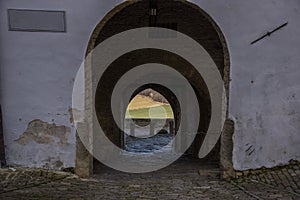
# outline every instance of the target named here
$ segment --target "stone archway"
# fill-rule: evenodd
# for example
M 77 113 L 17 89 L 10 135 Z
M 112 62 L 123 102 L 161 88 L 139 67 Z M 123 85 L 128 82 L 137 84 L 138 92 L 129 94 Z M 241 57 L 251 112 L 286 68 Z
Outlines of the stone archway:
M 127 30 L 143 27 L 154 26 L 172 29 L 184 33 L 202 45 L 210 55 L 217 66 L 225 84 L 226 92 L 228 98 L 229 90 L 229 55 L 224 37 L 220 29 L 209 15 L 196 5 L 186 1 L 164 0 L 138 0 L 134 1 L 126 1 L 110 11 L 96 27 L 92 35 L 88 45 L 87 54 L 92 51 L 95 47 L 106 39 L 114 35 Z M 177 70 L 187 78 L 197 94 L 200 109 L 202 111 L 198 134 L 193 144 L 194 152 L 198 152 L 210 122 L 210 97 L 205 83 L 192 66 L 179 57 L 171 53 L 155 49 L 143 49 L 125 54 L 113 62 L 103 75 L 98 85 L 96 96 L 96 109 L 99 122 L 108 130 L 115 130 L 115 123 L 104 123 L 113 120 L 109 109 L 110 103 L 110 99 L 104 97 L 109 97 L 114 84 L 124 73 L 136 66 L 147 63 L 161 63 L 172 67 Z M 217 157 L 221 164 L 221 168 L 225 176 L 232 174 L 232 146 L 231 137 L 233 129 L 231 120 L 227 120 L 220 140 L 212 152 L 208 157 Z M 86 177 L 91 175 L 93 171 L 93 158 L 85 149 L 77 137 L 76 154 L 76 173 L 81 176 Z M 117 130 L 108 137 L 117 145 L 121 146 L 118 134 L 119 130 Z M 86 71 L 86 79 L 93 77 L 91 73 Z M 135 57 L 134 64 L 130 59 Z

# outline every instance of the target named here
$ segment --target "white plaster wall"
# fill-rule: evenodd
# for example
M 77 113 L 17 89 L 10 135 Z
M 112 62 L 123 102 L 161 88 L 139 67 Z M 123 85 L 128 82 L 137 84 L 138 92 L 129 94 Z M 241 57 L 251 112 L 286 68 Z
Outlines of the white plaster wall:
M 75 131 L 70 121 L 71 98 L 73 83 L 76 73 L 85 55 L 88 41 L 94 27 L 111 7 L 115 1 L 105 1 L 91 0 L 87 1 L 77 0 L 25 0 L 0 0 L 0 12 L 1 26 L 0 31 L 1 91 L 4 123 L 4 129 L 7 161 L 9 165 L 18 165 L 32 167 L 41 167 L 46 166 L 50 161 L 50 165 L 59 160 L 63 162 L 65 167 L 75 166 Z M 8 31 L 7 12 L 8 8 L 21 9 L 56 10 L 62 10 L 66 11 L 67 21 L 67 33 L 30 32 L 20 32 Z M 68 145 L 48 144 L 39 144 L 32 142 L 25 146 L 18 144 L 15 140 L 26 130 L 28 123 L 35 119 L 39 119 L 46 122 L 71 127 L 72 131 L 68 139 Z M 106 4 L 110 4 L 109 8 Z M 56 166 L 49 166 L 52 168 Z
M 300 160 L 300 55 L 300 41 L 299 37 L 300 33 L 300 28 L 299 24 L 300 16 L 300 0 L 289 0 L 285 1 L 277 0 L 267 0 L 263 1 L 259 0 L 247 1 L 233 0 L 220 2 L 216 0 L 209 1 L 199 0 L 199 4 L 214 18 L 221 28 L 226 38 L 229 47 L 231 62 L 230 109 L 230 116 L 236 123 L 235 129 L 233 158 L 234 168 L 238 170 L 242 170 L 252 168 L 258 168 L 263 166 L 270 167 L 277 165 L 286 164 L 290 159 Z M 286 27 L 252 46 L 249 44 L 254 40 L 258 38 L 268 31 L 272 30 L 286 22 L 290 23 Z
M 4 120 L 4 128 L 7 158 L 8 163 L 31 167 L 43 167 L 49 158 L 53 162 L 59 160 L 63 162 L 65 167 L 74 166 L 75 156 L 75 132 L 69 120 L 70 116 L 68 111 L 71 106 L 71 94 L 74 77 L 83 59 L 89 38 L 96 25 L 106 13 L 121 1 L 79 0 L 0 0 L 0 41 L 1 91 Z M 291 159 L 300 160 L 300 77 L 300 55 L 300 28 L 299 24 L 300 14 L 300 1 L 296 0 L 254 0 L 250 1 L 232 0 L 223 1 L 215 0 L 196 0 L 194 1 L 215 20 L 222 30 L 227 40 L 231 59 L 230 116 L 236 123 L 234 138 L 234 145 L 233 160 L 235 169 L 240 170 L 264 166 L 269 167 L 281 164 L 286 164 Z M 12 32 L 8 31 L 6 8 L 65 10 L 67 17 L 67 33 L 50 33 Z M 72 133 L 69 138 L 67 146 L 34 144 L 25 146 L 19 145 L 15 141 L 26 129 L 28 123 L 35 119 L 40 119 L 51 124 L 54 118 L 54 123 L 72 128 Z M 287 21 L 289 25 L 251 47 L 250 42 Z

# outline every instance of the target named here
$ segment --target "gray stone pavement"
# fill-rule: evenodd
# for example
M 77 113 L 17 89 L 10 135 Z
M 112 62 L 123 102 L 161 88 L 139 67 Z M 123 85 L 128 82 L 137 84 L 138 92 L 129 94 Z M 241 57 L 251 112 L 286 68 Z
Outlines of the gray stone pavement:
M 100 165 L 96 166 L 101 173 L 96 170 L 96 174 L 91 179 L 82 179 L 70 173 L 37 169 L 31 169 L 17 168 L 15 172 L 10 169 L 0 169 L 0 199 L 104 199 L 300 199 L 300 166 L 296 164 L 284 167 L 258 172 L 232 180 L 221 180 L 218 176 L 218 170 L 212 166 L 202 166 L 200 172 L 195 167 L 197 163 L 191 164 L 177 163 L 157 172 L 142 174 L 129 174 L 118 172 L 104 167 Z

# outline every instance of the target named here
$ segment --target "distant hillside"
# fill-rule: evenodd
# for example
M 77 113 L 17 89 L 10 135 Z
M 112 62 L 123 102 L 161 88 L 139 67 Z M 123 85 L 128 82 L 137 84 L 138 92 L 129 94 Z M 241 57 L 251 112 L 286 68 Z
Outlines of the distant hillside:
M 155 101 L 163 103 L 168 104 L 168 102 L 167 100 L 164 96 L 152 89 L 147 89 L 143 91 L 138 94 L 149 97 L 154 101 Z
M 167 105 L 167 104 L 156 101 L 154 101 L 151 97 L 138 94 L 134 99 L 133 98 L 129 105 L 128 109 L 131 110 L 135 110 L 140 109 L 153 107 Z
M 126 113 L 126 118 L 174 118 L 173 112 L 171 107 L 167 100 L 159 93 L 153 90 L 149 89 L 148 89 L 139 94 L 134 97 L 128 106 Z M 149 116 L 149 109 L 152 108 L 151 111 L 151 116 Z M 165 112 L 162 112 L 161 108 L 165 110 Z

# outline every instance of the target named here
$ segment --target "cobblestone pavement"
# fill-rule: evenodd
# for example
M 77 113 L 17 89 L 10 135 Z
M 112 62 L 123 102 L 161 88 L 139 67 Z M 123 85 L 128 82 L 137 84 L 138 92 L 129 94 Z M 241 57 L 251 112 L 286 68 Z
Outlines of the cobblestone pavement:
M 253 174 L 229 181 L 221 180 L 218 178 L 216 169 L 212 169 L 212 166 L 202 167 L 200 173 L 192 167 L 187 166 L 183 164 L 177 164 L 164 169 L 157 172 L 145 174 L 126 174 L 103 168 L 101 174 L 97 174 L 89 179 L 81 179 L 71 173 L 34 169 L 23 169 L 19 168 L 14 171 L 10 169 L 0 169 L 0 199 L 103 199 L 300 199 L 300 193 L 299 189 L 300 179 L 300 169 L 299 165 L 292 165 L 260 173 Z

